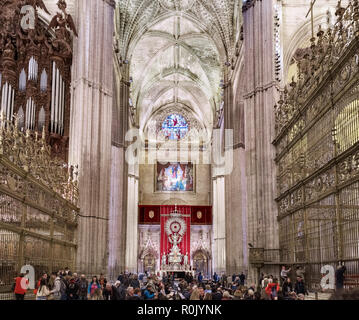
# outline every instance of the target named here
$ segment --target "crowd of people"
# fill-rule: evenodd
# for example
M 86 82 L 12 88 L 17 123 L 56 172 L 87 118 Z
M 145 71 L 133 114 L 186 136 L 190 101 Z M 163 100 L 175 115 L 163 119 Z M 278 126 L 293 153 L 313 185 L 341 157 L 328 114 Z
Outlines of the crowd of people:
M 245 284 L 246 277 L 243 273 L 230 276 L 213 274 L 212 279 L 205 279 L 201 273 L 194 277 L 192 273 L 186 273 L 184 279 L 179 279 L 172 273 L 161 276 L 147 273 L 138 275 L 125 272 L 120 274 L 117 280 L 113 282 L 107 280 L 103 273 L 99 277 L 94 276 L 89 279 L 83 274 L 72 273 L 69 268 L 50 274 L 44 272 L 35 285 L 34 293 L 37 300 L 303 300 L 307 292 L 303 279 L 299 276 L 294 284 L 282 273 L 282 283 L 272 275 L 262 276 L 260 280 L 260 286 L 256 287 L 254 283 L 249 285 Z M 27 291 L 28 281 L 23 273 L 14 281 L 14 292 L 17 300 L 23 300 Z

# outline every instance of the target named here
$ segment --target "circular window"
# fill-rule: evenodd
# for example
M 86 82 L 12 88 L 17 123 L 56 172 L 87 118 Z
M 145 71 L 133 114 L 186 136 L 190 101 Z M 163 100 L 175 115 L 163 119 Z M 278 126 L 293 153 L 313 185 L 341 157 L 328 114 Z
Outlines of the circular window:
M 187 134 L 188 130 L 188 124 L 185 118 L 182 116 L 178 114 L 171 114 L 166 118 L 162 124 L 162 131 L 166 138 L 167 138 L 171 140 L 179 140 L 181 139 Z

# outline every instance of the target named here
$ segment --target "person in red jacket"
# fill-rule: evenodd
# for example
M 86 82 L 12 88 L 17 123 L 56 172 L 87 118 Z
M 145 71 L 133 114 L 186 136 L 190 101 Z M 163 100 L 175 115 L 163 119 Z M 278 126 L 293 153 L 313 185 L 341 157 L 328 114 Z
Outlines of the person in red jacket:
M 29 279 L 25 278 L 23 273 L 21 273 L 15 280 L 15 286 L 14 293 L 17 301 L 18 300 L 24 300 L 25 294 L 26 294 L 29 283 Z
M 275 278 L 274 277 L 273 282 L 268 283 L 267 288 L 266 286 L 265 291 L 268 296 L 271 300 L 278 300 L 278 292 L 280 289 L 280 287 L 277 279 Z

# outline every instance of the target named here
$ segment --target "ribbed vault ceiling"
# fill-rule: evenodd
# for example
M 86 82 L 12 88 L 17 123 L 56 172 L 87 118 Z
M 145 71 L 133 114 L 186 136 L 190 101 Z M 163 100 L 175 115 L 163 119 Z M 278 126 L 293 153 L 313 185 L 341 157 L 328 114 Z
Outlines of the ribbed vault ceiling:
M 130 62 L 130 76 L 132 77 L 131 94 L 132 101 L 137 110 L 137 114 L 140 127 L 144 128 L 153 115 L 165 105 L 175 104 L 188 106 L 193 112 L 196 118 L 202 119 L 204 128 L 212 128 L 215 112 L 221 101 L 220 81 L 223 76 L 224 63 L 232 58 L 240 26 L 240 1 L 230 0 L 119 0 L 118 4 L 115 27 L 121 58 Z

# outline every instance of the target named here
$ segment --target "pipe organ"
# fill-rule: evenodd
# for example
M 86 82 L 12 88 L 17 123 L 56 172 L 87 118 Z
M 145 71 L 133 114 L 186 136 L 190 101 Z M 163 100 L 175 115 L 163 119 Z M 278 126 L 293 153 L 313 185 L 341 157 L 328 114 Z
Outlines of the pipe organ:
M 24 1 L 16 0 L 2 4 L 0 15 L 0 109 L 5 119 L 14 121 L 14 115 L 18 117 L 19 128 L 23 130 L 29 130 L 33 133 L 41 131 L 45 128 L 47 142 L 51 145 L 53 154 L 67 161 L 70 112 L 70 94 L 72 51 L 72 31 L 77 34 L 71 17 L 66 11 L 66 3 L 62 0 L 58 4 L 59 12 L 52 12 L 54 17 L 49 25 L 45 24 L 38 14 L 38 8 L 34 6 L 35 22 L 34 29 L 28 28 L 23 29 L 21 11 Z

